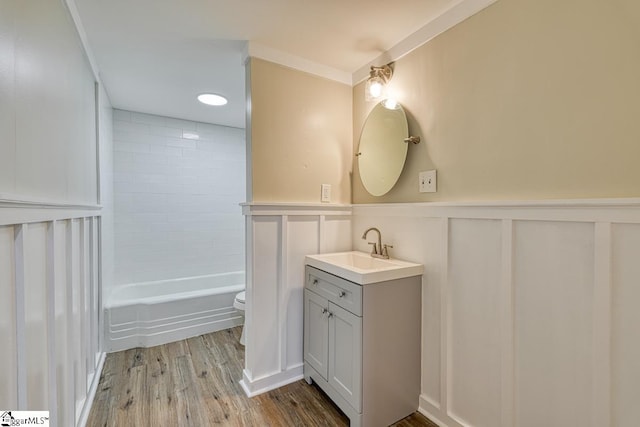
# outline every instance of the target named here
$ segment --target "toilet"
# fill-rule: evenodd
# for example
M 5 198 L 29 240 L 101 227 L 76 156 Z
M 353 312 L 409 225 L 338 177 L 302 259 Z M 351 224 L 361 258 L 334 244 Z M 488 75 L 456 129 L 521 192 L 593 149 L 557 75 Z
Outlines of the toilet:
M 243 317 L 244 317 L 245 309 L 245 291 L 242 291 L 236 295 L 234 301 L 233 306 L 236 310 L 240 311 Z M 242 333 L 241 334 L 240 341 L 239 341 L 241 345 L 245 345 L 245 328 L 243 323 Z

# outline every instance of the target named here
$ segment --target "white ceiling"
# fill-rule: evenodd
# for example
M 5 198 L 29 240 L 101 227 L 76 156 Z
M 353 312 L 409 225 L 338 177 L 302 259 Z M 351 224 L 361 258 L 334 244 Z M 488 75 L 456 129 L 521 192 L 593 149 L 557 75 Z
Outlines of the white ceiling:
M 141 112 L 243 128 L 245 120 L 245 107 L 243 53 L 247 41 L 271 52 L 275 52 L 349 76 L 424 26 L 464 0 L 401 0 L 393 2 L 376 0 L 75 0 L 79 15 L 105 87 L 114 107 Z M 223 107 L 207 107 L 197 102 L 196 96 L 204 92 L 218 93 L 228 97 L 229 103 Z

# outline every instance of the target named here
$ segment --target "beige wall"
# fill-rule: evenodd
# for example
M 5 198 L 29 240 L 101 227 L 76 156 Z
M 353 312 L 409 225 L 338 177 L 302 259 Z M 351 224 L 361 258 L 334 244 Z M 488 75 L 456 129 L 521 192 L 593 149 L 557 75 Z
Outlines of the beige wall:
M 409 123 L 411 132 L 422 137 L 422 144 L 409 147 L 407 163 L 399 182 L 386 196 L 374 197 L 365 192 L 354 163 L 353 198 L 356 203 L 513 199 L 640 197 L 640 6 L 630 0 L 601 1 L 597 0 L 500 0 L 493 5 L 397 61 L 390 87 L 411 117 Z M 354 151 L 366 115 L 374 104 L 364 102 L 363 83 L 354 87 Z M 417 191 L 418 171 L 438 169 L 438 193 L 422 194 Z
M 251 121 L 246 128 L 250 145 L 249 156 L 252 167 L 250 173 L 252 194 L 248 194 L 248 199 L 257 202 L 320 202 L 321 184 L 332 184 L 332 203 L 351 203 L 352 123 L 351 87 L 262 60 L 253 58 L 250 63 L 250 88 L 246 91 L 251 94 Z

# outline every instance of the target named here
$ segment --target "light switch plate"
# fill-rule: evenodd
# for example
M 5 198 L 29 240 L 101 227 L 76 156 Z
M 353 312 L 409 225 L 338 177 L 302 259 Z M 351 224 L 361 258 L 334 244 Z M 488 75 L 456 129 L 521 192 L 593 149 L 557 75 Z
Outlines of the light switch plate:
M 426 192 L 437 192 L 437 177 L 436 170 L 432 170 L 419 173 L 419 192 L 425 193 Z
M 321 187 L 321 202 L 323 202 L 327 203 L 331 201 L 331 185 L 329 184 L 322 184 Z

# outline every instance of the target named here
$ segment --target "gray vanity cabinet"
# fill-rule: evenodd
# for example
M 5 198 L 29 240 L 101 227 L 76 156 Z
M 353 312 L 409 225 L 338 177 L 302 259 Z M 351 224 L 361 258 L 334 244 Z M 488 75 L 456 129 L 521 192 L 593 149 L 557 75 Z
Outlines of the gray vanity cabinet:
M 331 316 L 329 320 L 329 350 L 328 381 L 330 386 L 348 402 L 350 406 L 357 410 L 361 410 L 362 378 L 362 318 L 351 313 L 330 302 L 329 309 Z
M 337 394 L 353 408 L 359 411 L 361 407 L 362 376 L 362 318 L 337 304 L 349 306 L 347 293 L 353 296 L 355 283 L 342 283 L 338 278 L 327 280 L 326 273 L 319 270 L 310 276 L 310 288 L 305 289 L 304 306 L 304 343 L 305 361 L 331 386 L 333 391 Z M 338 299 L 338 304 L 329 299 Z
M 412 277 L 370 284 L 363 286 L 307 265 L 304 298 L 304 377 L 310 383 L 315 382 L 349 418 L 352 426 L 376 427 L 388 425 L 413 413 L 418 405 L 420 378 L 420 322 L 421 276 Z
M 304 292 L 304 360 L 326 380 L 328 379 L 328 356 L 329 330 L 328 307 L 328 300 L 324 297 L 320 296 L 313 292 L 306 290 Z

